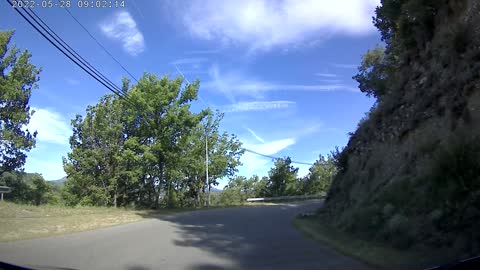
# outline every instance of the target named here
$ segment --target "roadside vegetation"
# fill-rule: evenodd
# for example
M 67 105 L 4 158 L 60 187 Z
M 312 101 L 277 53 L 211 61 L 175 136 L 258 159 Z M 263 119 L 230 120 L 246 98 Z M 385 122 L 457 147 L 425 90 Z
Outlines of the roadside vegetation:
M 62 160 L 67 177 L 58 181 L 45 181 L 42 175 L 35 173 L 24 173 L 23 168 L 29 151 L 35 147 L 37 132 L 26 128 L 34 112 L 29 105 L 31 95 L 38 87 L 41 69 L 31 63 L 31 53 L 16 48 L 12 41 L 13 31 L 0 32 L 0 186 L 9 186 L 12 192 L 4 194 L 4 201 L 0 203 L 0 240 L 13 240 L 85 230 L 139 220 L 147 212 L 151 214 L 206 208 L 245 205 L 247 197 L 266 197 L 325 193 L 337 172 L 333 155 L 325 157 L 320 155 L 307 176 L 301 178 L 289 157 L 278 158 L 266 177 L 253 176 L 249 178 L 237 175 L 240 158 L 244 151 L 241 143 L 235 135 L 220 130 L 223 113 L 206 108 L 195 111 L 191 109 L 192 103 L 198 98 L 199 80 L 186 85 L 181 78 L 172 79 L 145 73 L 136 84 L 131 84 L 127 79 L 123 79 L 122 97 L 114 95 L 104 95 L 94 106 L 89 106 L 72 119 L 72 135 L 69 141 L 71 150 Z M 214 190 L 219 183 L 219 179 L 228 179 L 228 185 L 222 191 Z M 206 176 L 205 145 L 208 144 L 208 180 Z
M 329 190 L 317 229 L 321 232 L 324 224 L 354 238 L 376 245 L 381 245 L 407 253 L 419 249 L 428 249 L 430 254 L 437 254 L 443 250 L 449 250 L 448 255 L 461 259 L 476 256 L 480 253 L 480 184 L 479 164 L 480 156 L 479 101 L 479 53 L 480 37 L 478 27 L 480 20 L 480 7 L 476 1 L 450 1 L 382 0 L 382 5 L 377 8 L 373 21 L 381 35 L 384 46 L 378 46 L 364 55 L 357 75 L 353 77 L 359 84 L 360 91 L 376 99 L 375 104 L 351 134 L 348 144 L 338 155 L 338 172 Z M 446 256 L 437 256 L 441 262 Z M 359 254 L 368 258 L 368 254 Z

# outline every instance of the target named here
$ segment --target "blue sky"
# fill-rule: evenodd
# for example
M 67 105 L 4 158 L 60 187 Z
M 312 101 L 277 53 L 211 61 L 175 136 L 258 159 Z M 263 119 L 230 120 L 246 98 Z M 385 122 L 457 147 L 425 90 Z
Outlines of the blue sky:
M 361 59 L 361 55 L 381 41 L 371 22 L 378 0 L 331 0 L 299 1 L 288 0 L 228 1 L 165 1 L 125 0 L 126 8 L 70 8 L 72 14 L 138 79 L 144 71 L 174 77 L 179 75 L 175 64 L 188 80 L 201 79 L 200 96 L 205 103 L 226 113 L 222 126 L 223 130 L 236 134 L 247 148 L 263 154 L 277 156 L 290 156 L 293 160 L 313 163 L 320 154 L 327 154 L 336 146 L 345 146 L 348 140 L 348 132 L 354 131 L 358 122 L 375 102 L 360 92 L 352 78 Z M 92 104 L 109 91 L 77 67 L 45 40 L 4 1 L 0 1 L 1 29 L 16 29 L 13 40 L 17 47 L 28 50 L 33 54 L 32 62 L 42 68 L 39 88 L 32 94 L 31 105 L 36 111 L 28 128 L 38 131 L 36 148 L 29 153 L 25 168 L 27 172 L 40 172 L 48 181 L 63 177 L 62 158 L 69 150 L 68 138 L 71 134 L 70 120 L 78 113 L 83 113 L 88 104 Z M 63 9 L 54 7 L 33 9 L 37 14 L 74 49 L 119 86 L 125 73 Z M 239 174 L 249 176 L 253 174 L 265 175 L 273 163 L 270 159 L 247 153 L 242 158 L 243 166 L 239 168 Z M 197 111 L 205 105 L 199 99 L 192 108 Z M 306 175 L 309 165 L 299 165 L 301 175 Z

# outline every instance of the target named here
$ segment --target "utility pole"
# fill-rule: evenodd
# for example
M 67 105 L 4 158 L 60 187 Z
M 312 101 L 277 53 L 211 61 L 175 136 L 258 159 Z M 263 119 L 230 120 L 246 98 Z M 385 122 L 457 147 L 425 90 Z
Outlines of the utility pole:
M 206 141 L 205 145 L 206 167 L 206 182 L 208 187 L 207 202 L 207 207 L 211 206 L 210 205 L 210 186 L 209 182 L 208 167 L 208 137 L 206 127 L 205 129 L 205 141 Z

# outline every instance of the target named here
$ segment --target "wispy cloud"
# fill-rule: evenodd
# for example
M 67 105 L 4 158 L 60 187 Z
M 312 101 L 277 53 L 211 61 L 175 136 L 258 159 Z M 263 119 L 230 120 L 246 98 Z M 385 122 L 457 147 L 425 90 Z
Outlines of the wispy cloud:
M 241 158 L 242 165 L 239 169 L 239 173 L 243 175 L 264 174 L 268 169 L 271 165 L 272 160 L 268 158 L 264 157 L 248 152 L 246 152 Z M 285 139 L 277 140 L 260 144 L 256 144 L 244 143 L 244 147 L 255 152 L 267 155 L 274 155 L 288 147 L 292 145 L 296 142 L 294 138 L 287 138 Z
M 80 83 L 80 81 L 76 79 L 68 78 L 65 79 L 68 84 L 73 85 L 79 85 Z
M 260 137 L 251 129 L 247 127 L 246 126 L 247 132 L 248 130 L 250 134 L 256 139 L 260 142 L 263 143 L 265 143 L 265 140 Z
M 334 79 L 319 79 L 316 81 L 328 84 L 338 84 L 342 82 L 342 80 Z
M 375 7 L 380 4 L 380 0 L 341 0 L 337 1 L 323 0 L 306 0 L 302 1 L 290 0 L 279 1 L 271 0 L 256 0 L 234 1 L 208 0 L 204 1 L 181 1 L 176 4 L 174 18 L 181 18 L 181 23 L 194 38 L 216 41 L 223 44 L 244 45 L 254 50 L 266 50 L 279 46 L 287 46 L 327 39 L 334 35 L 362 35 L 370 33 L 374 30 L 371 20 Z
M 143 52 L 145 48 L 145 44 L 143 35 L 138 28 L 136 23 L 128 11 L 121 11 L 116 13 L 112 16 L 106 19 L 100 23 L 100 27 L 103 33 L 109 38 L 113 40 L 121 42 L 123 47 L 126 52 L 133 56 L 135 56 Z
M 253 102 L 240 102 L 226 106 L 224 107 L 224 111 L 227 112 L 235 112 L 256 111 L 262 111 L 280 109 L 284 109 L 289 108 L 296 105 L 296 102 L 290 101 L 255 101 Z
M 65 119 L 59 113 L 46 109 L 36 108 L 32 108 L 35 112 L 31 118 L 30 122 L 27 127 L 31 132 L 36 131 L 38 132 L 37 139 L 39 141 L 50 143 L 59 144 L 67 144 L 72 131 L 70 127 L 67 123 L 70 122 Z
M 198 55 L 211 54 L 215 54 L 220 52 L 220 50 L 218 49 L 211 49 L 209 50 L 193 50 L 185 52 L 185 54 L 190 55 Z
M 358 66 L 358 64 L 346 64 L 336 63 L 332 63 L 331 65 L 337 68 L 352 69 L 356 69 Z
M 175 65 L 190 64 L 194 64 L 203 63 L 208 61 L 208 58 L 204 57 L 197 57 L 193 58 L 184 58 L 175 60 L 170 62 L 170 63 Z
M 322 77 L 333 78 L 338 76 L 336 74 L 328 73 L 315 73 L 315 77 L 316 76 Z
M 263 97 L 265 92 L 278 91 L 314 91 L 318 92 L 337 91 L 358 91 L 357 88 L 344 84 L 337 83 L 317 84 L 312 84 L 308 85 L 304 84 L 288 84 L 265 81 L 241 74 L 233 72 L 229 73 L 220 73 L 219 67 L 215 65 L 209 70 L 211 80 L 202 84 L 202 88 L 212 89 L 224 93 L 225 95 L 232 103 L 236 103 L 235 98 L 237 95 L 255 97 Z

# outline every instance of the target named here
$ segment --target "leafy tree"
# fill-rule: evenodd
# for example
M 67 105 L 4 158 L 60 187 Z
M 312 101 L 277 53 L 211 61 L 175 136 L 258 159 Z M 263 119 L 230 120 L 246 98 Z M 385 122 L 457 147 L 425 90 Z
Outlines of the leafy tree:
M 253 197 L 264 197 L 268 196 L 268 191 L 267 186 L 269 182 L 268 176 L 267 178 L 266 176 L 262 177 L 259 181 L 257 176 L 253 176 L 256 178 L 257 178 L 258 182 L 256 182 L 253 188 Z
M 259 182 L 259 178 L 255 175 L 248 179 L 243 176 L 236 176 L 230 179 L 228 184 L 220 195 L 219 204 L 224 205 L 235 205 L 244 204 L 247 198 L 256 197 L 256 186 Z
M 378 98 L 382 97 L 386 92 L 386 83 L 388 76 L 387 70 L 384 64 L 385 53 L 383 47 L 377 46 L 376 48 L 367 52 L 363 57 L 361 65 L 358 69 L 359 73 L 353 77 L 359 84 L 360 90 L 370 97 L 371 96 Z
M 11 192 L 4 195 L 5 199 L 20 203 L 28 203 L 31 198 L 31 187 L 26 182 L 23 176 L 23 174 L 14 172 L 5 172 L 0 178 L 0 185 L 7 186 L 11 188 Z
M 332 156 L 323 157 L 325 156 L 319 154 L 319 158 L 309 169 L 309 174 L 305 177 L 304 190 L 304 194 L 318 194 L 322 192 L 327 192 L 329 187 L 333 180 L 337 172 L 337 169 L 334 163 Z
M 275 161 L 274 167 L 270 169 L 269 173 L 269 180 L 267 186 L 269 196 L 283 196 L 296 195 L 299 190 L 299 186 L 297 180 L 298 168 L 293 167 L 291 164 L 292 163 L 290 157 L 280 158 Z
M 34 110 L 30 110 L 29 101 L 32 89 L 37 88 L 40 70 L 30 63 L 31 54 L 27 51 L 22 52 L 14 46 L 8 47 L 14 31 L 7 31 L 5 32 L 0 32 L 0 175 L 5 172 L 12 171 L 22 168 L 26 159 L 26 153 L 35 146 L 36 130 L 33 134 L 25 127 L 29 122 Z
M 78 203 L 100 205 L 110 205 L 117 206 L 118 188 L 119 175 L 118 171 L 119 151 L 123 147 L 122 126 L 120 117 L 121 105 L 116 101 L 112 95 L 107 95 L 101 99 L 99 103 L 95 106 L 89 106 L 84 120 L 79 114 L 72 123 L 74 129 L 74 133 L 70 141 L 74 149 L 64 161 L 64 169 L 70 177 L 65 189 L 79 195 L 75 201 L 74 197 L 69 197 L 71 205 Z
M 5 199 L 13 202 L 31 204 L 37 205 L 49 203 L 54 203 L 58 202 L 58 193 L 55 192 L 50 184 L 39 174 L 12 172 L 13 173 L 7 172 L 0 177 L 0 185 L 4 185 L 11 188 L 11 192 L 6 194 L 5 195 Z
M 241 153 L 240 143 L 236 137 L 219 131 L 219 125 L 224 115 L 219 113 L 213 114 L 209 109 L 194 113 L 190 111 L 190 103 L 197 98 L 198 82 L 182 87 L 182 79 L 170 80 L 166 77 L 160 79 L 150 74 L 145 74 L 137 85 L 129 86 L 129 82 L 124 80 L 124 91 L 128 96 L 128 103 L 123 99 L 108 95 L 102 98 L 97 105 L 88 107 L 85 117 L 78 116 L 72 121 L 73 135 L 70 140 L 72 151 L 64 161 L 64 168 L 68 175 L 68 179 L 62 191 L 63 198 L 68 205 L 78 204 L 115 206 L 132 204 L 147 207 L 170 207 L 197 206 L 204 202 L 208 205 L 208 196 L 211 186 L 218 184 L 217 179 L 232 176 L 236 171 Z M 205 146 L 207 139 L 209 147 L 209 178 L 207 182 L 205 167 Z
M 33 203 L 38 206 L 38 205 L 47 203 L 49 198 L 48 194 L 51 190 L 51 188 L 49 184 L 45 181 L 41 175 L 36 174 L 31 178 L 32 184 L 31 195 Z
M 237 171 L 237 167 L 241 165 L 240 158 L 244 151 L 241 147 L 241 143 L 234 134 L 229 136 L 226 132 L 219 134 L 219 125 L 224 115 L 217 111 L 215 119 L 213 119 L 213 115 L 209 113 L 206 118 L 204 123 L 205 131 L 208 140 L 209 162 L 209 177 L 207 185 L 207 207 L 210 203 L 210 191 L 212 185 L 218 185 L 217 179 L 225 177 L 232 177 Z

